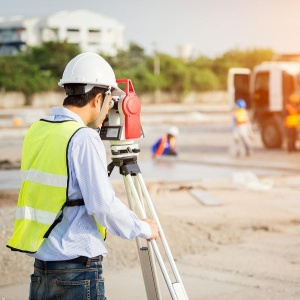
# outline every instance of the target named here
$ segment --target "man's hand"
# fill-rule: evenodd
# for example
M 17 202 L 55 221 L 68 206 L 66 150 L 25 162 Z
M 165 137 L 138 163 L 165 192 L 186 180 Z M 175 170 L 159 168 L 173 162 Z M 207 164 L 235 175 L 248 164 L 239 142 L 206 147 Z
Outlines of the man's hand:
M 151 219 L 144 219 L 142 220 L 146 222 L 150 225 L 151 231 L 151 236 L 149 240 L 154 239 L 156 240 L 159 236 L 159 230 L 157 225 L 155 221 Z

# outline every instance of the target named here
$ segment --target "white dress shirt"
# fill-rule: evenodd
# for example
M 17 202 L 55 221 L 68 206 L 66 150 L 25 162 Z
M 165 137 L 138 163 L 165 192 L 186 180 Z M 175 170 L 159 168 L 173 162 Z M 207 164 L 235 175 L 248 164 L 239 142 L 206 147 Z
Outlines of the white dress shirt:
M 135 213 L 119 200 L 116 196 L 107 174 L 107 164 L 105 148 L 96 130 L 89 128 L 82 128 L 76 132 L 70 141 L 68 149 L 69 180 L 68 187 L 68 196 L 69 200 L 84 199 L 85 206 L 65 207 L 63 219 L 52 231 L 48 238 L 46 238 L 36 253 L 29 255 L 45 261 L 66 260 L 81 256 L 92 257 L 100 255 L 105 257 L 107 253 L 104 241 L 97 228 L 93 216 L 95 216 L 98 222 L 105 227 L 113 234 L 125 239 L 132 239 L 139 237 L 148 239 L 151 235 L 151 229 L 148 223 L 140 220 Z M 55 121 L 74 120 L 83 125 L 83 122 L 78 115 L 66 108 L 53 108 L 50 114 L 46 119 L 50 121 Z

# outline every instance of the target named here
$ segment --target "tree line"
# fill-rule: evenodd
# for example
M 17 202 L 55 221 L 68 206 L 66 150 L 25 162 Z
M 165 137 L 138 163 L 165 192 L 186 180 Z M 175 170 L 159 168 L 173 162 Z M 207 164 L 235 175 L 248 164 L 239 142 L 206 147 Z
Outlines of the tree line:
M 186 61 L 180 58 L 171 56 L 163 53 L 156 53 L 152 56 L 146 55 L 144 49 L 135 43 L 131 43 L 127 50 L 120 50 L 116 56 L 112 57 L 99 53 L 110 63 L 114 70 L 117 78 L 130 78 L 134 84 L 135 89 L 138 94 L 145 93 L 151 93 L 158 89 L 162 91 L 183 94 L 192 91 L 196 92 L 226 89 L 227 79 L 227 72 L 230 67 L 246 67 L 252 69 L 255 65 L 268 60 L 272 60 L 274 52 L 270 49 L 231 50 L 213 59 L 205 56 L 200 56 Z M 28 105 L 32 95 L 37 92 L 59 90 L 57 83 L 61 77 L 64 69 L 69 60 L 81 52 L 78 46 L 64 42 L 48 42 L 36 47 L 30 47 L 14 56 L 4 56 L 0 57 L 0 89 L 2 92 L 9 91 L 15 91 L 24 93 Z

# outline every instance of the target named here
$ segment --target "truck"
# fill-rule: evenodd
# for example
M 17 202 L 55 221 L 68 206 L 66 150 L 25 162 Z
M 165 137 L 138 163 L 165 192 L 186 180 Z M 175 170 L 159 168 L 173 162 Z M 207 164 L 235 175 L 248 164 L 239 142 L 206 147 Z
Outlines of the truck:
M 228 83 L 227 81 L 229 102 L 232 108 L 233 108 L 237 100 L 241 98 L 245 100 L 252 119 L 258 126 L 264 147 L 276 149 L 282 147 L 284 142 L 284 112 L 285 106 L 288 101 L 290 96 L 295 93 L 299 95 L 300 87 L 300 62 L 294 61 L 268 61 L 255 66 L 252 70 L 247 68 L 230 68 L 228 72 Z

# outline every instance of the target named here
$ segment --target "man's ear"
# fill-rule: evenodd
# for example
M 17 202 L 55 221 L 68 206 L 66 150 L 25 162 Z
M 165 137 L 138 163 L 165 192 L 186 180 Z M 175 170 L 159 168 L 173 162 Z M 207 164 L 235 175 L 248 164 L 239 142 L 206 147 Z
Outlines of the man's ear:
M 102 94 L 100 93 L 98 93 L 91 101 L 92 106 L 95 107 L 100 103 L 101 106 L 102 102 Z
M 95 96 L 96 104 L 99 104 L 100 102 L 100 106 L 102 106 L 103 98 L 101 93 L 99 93 Z

